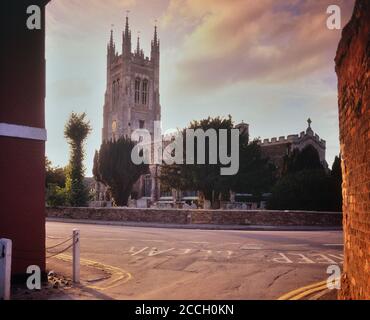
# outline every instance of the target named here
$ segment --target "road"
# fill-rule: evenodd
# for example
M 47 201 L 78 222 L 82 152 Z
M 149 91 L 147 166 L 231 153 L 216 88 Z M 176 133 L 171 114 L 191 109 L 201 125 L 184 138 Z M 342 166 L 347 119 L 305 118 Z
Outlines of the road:
M 81 230 L 82 283 L 96 291 L 97 297 L 110 299 L 276 299 L 287 292 L 309 284 L 327 279 L 327 266 L 335 264 L 342 265 L 342 231 L 264 231 L 200 230 L 137 227 L 51 222 L 47 222 L 47 247 L 59 242 L 59 239 L 70 236 L 74 228 Z M 68 253 L 47 260 L 49 268 L 64 268 L 64 272 L 70 272 L 70 257 Z

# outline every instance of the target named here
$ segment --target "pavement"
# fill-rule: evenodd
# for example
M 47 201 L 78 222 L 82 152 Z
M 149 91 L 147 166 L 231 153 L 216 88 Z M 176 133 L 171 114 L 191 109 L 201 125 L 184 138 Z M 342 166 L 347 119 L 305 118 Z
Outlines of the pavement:
M 277 299 L 300 288 L 299 296 L 310 299 L 321 292 L 313 290 L 312 295 L 305 295 L 305 287 L 315 284 L 312 288 L 322 287 L 322 282 L 328 278 L 327 269 L 330 265 L 342 266 L 343 258 L 342 232 L 334 230 L 298 231 L 265 230 L 261 231 L 243 230 L 210 230 L 143 227 L 79 223 L 55 222 L 48 221 L 46 225 L 47 235 L 47 248 L 71 236 L 73 228 L 79 229 L 81 233 L 81 284 L 66 288 L 60 299 L 240 299 Z M 47 259 L 47 269 L 71 278 L 71 251 Z M 325 295 L 335 299 L 336 293 L 326 291 Z

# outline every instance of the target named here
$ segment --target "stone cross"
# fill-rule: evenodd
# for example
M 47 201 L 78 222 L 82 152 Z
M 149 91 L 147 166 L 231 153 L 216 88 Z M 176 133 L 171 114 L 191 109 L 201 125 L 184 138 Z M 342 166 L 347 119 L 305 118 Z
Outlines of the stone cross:
M 308 127 L 311 128 L 311 125 L 312 121 L 309 117 L 307 121 L 308 123 Z

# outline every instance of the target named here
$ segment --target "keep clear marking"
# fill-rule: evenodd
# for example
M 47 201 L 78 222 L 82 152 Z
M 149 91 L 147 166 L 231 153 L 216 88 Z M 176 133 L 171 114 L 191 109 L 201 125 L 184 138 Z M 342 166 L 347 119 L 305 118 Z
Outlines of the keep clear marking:
M 134 256 L 139 254 L 143 252 L 150 247 L 144 247 L 144 248 L 137 251 L 135 251 L 135 247 L 131 247 L 129 251 L 131 254 L 132 252 L 131 256 Z
M 304 254 L 292 252 L 293 253 L 278 253 L 278 257 L 273 258 L 272 261 L 277 263 L 292 264 L 290 263 L 305 264 L 334 264 L 343 263 L 343 254 L 336 255 L 332 254 L 312 253 L 308 254 Z
M 149 253 L 148 254 L 149 257 L 156 256 L 160 254 L 162 254 L 168 252 L 169 252 L 175 249 L 176 248 L 165 249 L 167 250 L 158 251 L 158 249 L 154 247 L 153 247 Z

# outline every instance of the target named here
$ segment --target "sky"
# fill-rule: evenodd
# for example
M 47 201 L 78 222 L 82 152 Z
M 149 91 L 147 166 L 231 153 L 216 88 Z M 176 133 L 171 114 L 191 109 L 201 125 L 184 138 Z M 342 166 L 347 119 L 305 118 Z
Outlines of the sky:
M 337 81 L 334 62 L 335 54 L 342 30 L 329 30 L 326 25 L 328 5 L 338 5 L 341 9 L 341 24 L 343 28 L 351 16 L 354 0 L 137 0 L 53 0 L 48 4 L 46 12 L 46 126 L 49 134 L 45 153 L 55 166 L 66 166 L 69 158 L 69 148 L 63 133 L 65 124 L 71 112 L 86 112 L 93 129 L 86 142 L 86 175 L 91 177 L 94 151 L 100 147 L 106 77 L 106 52 L 111 28 L 113 30 L 117 48 L 121 48 L 121 34 L 128 13 L 135 48 L 138 31 L 146 55 L 150 56 L 150 42 L 153 36 L 154 26 L 157 22 L 161 48 L 160 90 L 162 111 L 162 126 L 164 130 L 185 127 L 191 120 L 230 114 L 236 123 L 243 121 L 249 124 L 251 138 L 269 138 L 297 134 L 307 129 L 307 119 L 312 118 L 312 129 L 327 142 L 326 157 L 330 167 L 339 150 L 337 99 Z

